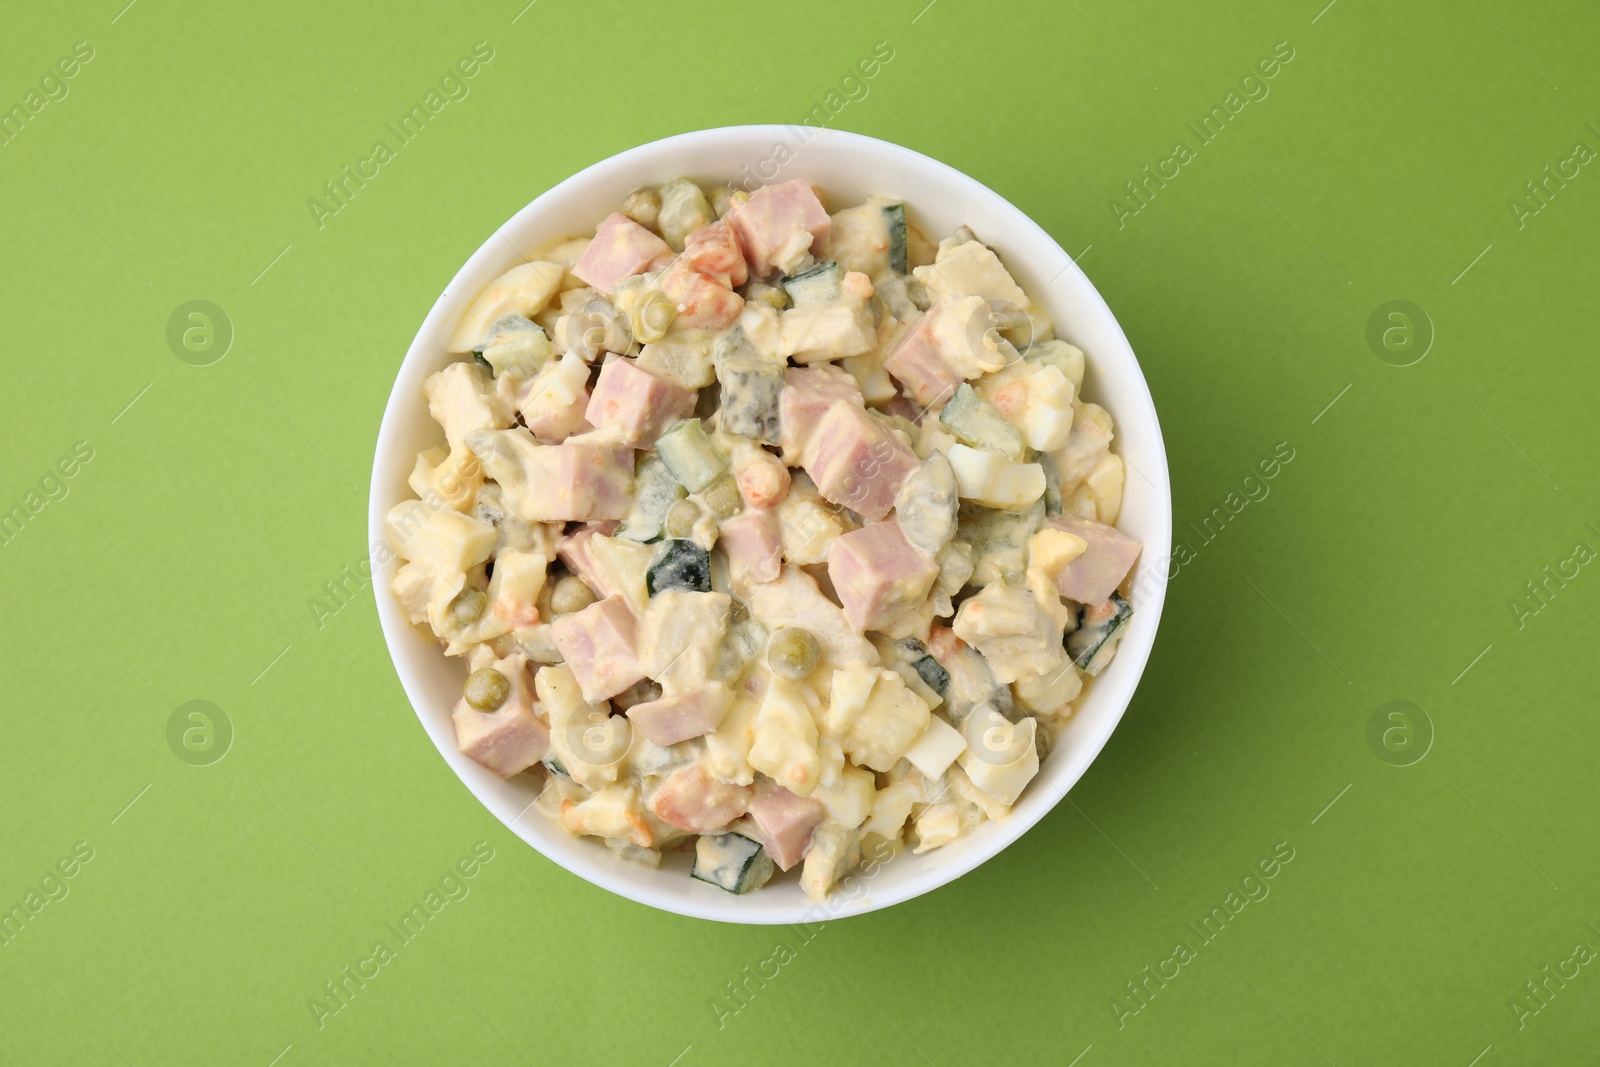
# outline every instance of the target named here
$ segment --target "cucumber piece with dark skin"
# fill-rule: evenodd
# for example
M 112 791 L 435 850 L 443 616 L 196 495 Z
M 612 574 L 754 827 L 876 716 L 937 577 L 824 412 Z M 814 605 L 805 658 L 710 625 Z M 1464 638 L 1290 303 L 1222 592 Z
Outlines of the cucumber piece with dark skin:
M 969 383 L 962 382 L 939 414 L 940 423 L 957 439 L 970 447 L 998 452 L 1013 461 L 1021 461 L 1025 453 L 1021 432 L 991 404 L 978 395 Z
M 696 844 L 696 856 L 691 877 L 735 894 L 742 894 L 763 886 L 773 875 L 776 866 L 761 844 L 737 832 L 702 835 Z
M 721 388 L 720 427 L 724 432 L 775 445 L 780 439 L 779 400 L 786 383 L 783 366 L 761 359 L 746 342 L 742 349 L 735 349 L 724 355 L 714 351 L 716 372 Z
M 661 540 L 666 515 L 677 501 L 688 495 L 658 457 L 648 452 L 640 452 L 635 465 L 635 493 L 630 512 L 617 532 L 620 537 L 643 543 L 652 543 Z
M 939 664 L 947 673 L 948 681 L 943 694 L 945 698 L 944 710 L 951 723 L 959 728 L 974 711 L 982 708 L 998 712 L 1009 721 L 1016 722 L 1021 716 L 1016 707 L 1009 686 L 998 681 L 987 659 L 973 647 L 964 645 L 956 651 L 945 656 Z
M 781 286 L 788 294 L 793 305 L 797 307 L 807 305 L 825 304 L 839 299 L 842 294 L 842 271 L 838 264 L 830 261 L 810 268 L 796 275 L 782 280 Z
M 890 267 L 895 273 L 903 275 L 907 272 L 907 225 L 904 205 L 900 203 L 880 205 L 888 227 L 890 241 L 889 252 Z
M 1094 677 L 1110 663 L 1133 612 L 1130 603 L 1118 593 L 1114 592 L 1105 604 L 1084 606 L 1078 628 L 1066 637 L 1065 646 L 1076 667 Z
M 692 541 L 684 539 L 669 539 L 664 542 L 647 569 L 647 588 L 650 596 L 667 589 L 679 589 L 697 592 L 712 592 L 710 558 L 708 551 Z
M 911 663 L 912 667 L 927 685 L 942 696 L 948 691 L 950 680 L 950 674 L 930 655 L 925 655 Z

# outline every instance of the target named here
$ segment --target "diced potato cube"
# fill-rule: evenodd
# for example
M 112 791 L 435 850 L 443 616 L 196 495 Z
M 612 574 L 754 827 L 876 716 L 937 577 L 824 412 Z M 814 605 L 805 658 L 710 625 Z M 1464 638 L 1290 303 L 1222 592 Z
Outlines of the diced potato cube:
M 854 764 L 886 772 L 903 756 L 927 725 L 930 715 L 928 705 L 905 685 L 904 681 L 894 671 L 872 668 L 877 677 L 864 703 L 858 703 L 853 677 L 847 677 L 842 694 L 837 684 L 840 672 L 836 672 L 836 697 L 828 710 L 826 722 L 829 735 L 836 738 Z
M 816 724 L 799 685 L 780 679 L 774 679 L 760 707 L 748 759 L 749 764 L 798 796 L 808 796 L 815 790 L 820 769 Z

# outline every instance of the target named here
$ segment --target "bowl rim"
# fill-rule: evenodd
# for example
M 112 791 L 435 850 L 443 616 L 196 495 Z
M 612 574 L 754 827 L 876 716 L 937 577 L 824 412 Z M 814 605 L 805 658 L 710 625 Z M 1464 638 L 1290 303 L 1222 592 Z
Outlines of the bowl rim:
M 1018 231 L 1059 256 L 1060 271 L 1046 286 L 1053 287 L 1069 276 L 1079 288 L 1078 297 L 1094 304 L 1122 349 L 1110 358 L 1127 362 L 1137 388 L 1115 397 L 1119 409 L 1136 408 L 1148 431 L 1150 455 L 1140 472 L 1151 485 L 1151 521 L 1159 537 L 1146 537 L 1138 566 L 1160 566 L 1154 584 L 1139 583 L 1145 598 L 1117 653 L 1124 674 L 1115 710 L 1103 710 L 1098 728 L 1075 742 L 1077 770 L 1053 785 L 1049 802 L 1023 805 L 995 824 L 991 842 L 952 858 L 950 863 L 912 873 L 900 887 L 833 907 L 837 892 L 824 903 L 809 902 L 794 914 L 750 913 L 669 895 L 615 875 L 604 866 L 547 851 L 518 825 L 521 815 L 506 818 L 463 772 L 469 759 L 429 728 L 419 667 L 399 647 L 399 637 L 416 629 L 402 616 L 374 566 L 375 604 L 387 651 L 415 716 L 459 781 L 504 827 L 546 858 L 585 881 L 637 903 L 674 914 L 729 923 L 766 925 L 820 921 L 864 914 L 918 897 L 960 878 L 1013 844 L 1059 804 L 1096 760 L 1126 712 L 1146 668 L 1159 627 L 1169 576 L 1172 513 L 1169 466 L 1157 411 L 1145 375 L 1119 321 L 1077 263 L 1047 231 L 998 192 L 956 168 L 895 142 L 849 131 L 776 124 L 750 124 L 687 131 L 642 144 L 594 162 L 541 193 L 493 230 L 454 274 L 430 308 L 396 370 L 396 378 L 384 408 L 375 447 L 368 503 L 368 542 L 374 553 L 389 542 L 383 524 L 397 500 L 384 491 L 392 470 L 384 463 L 411 397 L 407 370 L 420 360 L 435 358 L 440 323 L 477 293 L 463 293 L 464 284 L 486 261 L 503 259 L 502 233 L 534 217 L 573 189 L 633 167 L 671 148 L 747 142 L 759 150 L 774 139 L 787 140 L 803 129 L 806 142 L 821 137 L 844 140 L 912 167 L 929 169 L 1009 218 Z M 1104 364 L 1107 355 L 1097 351 L 1090 360 Z

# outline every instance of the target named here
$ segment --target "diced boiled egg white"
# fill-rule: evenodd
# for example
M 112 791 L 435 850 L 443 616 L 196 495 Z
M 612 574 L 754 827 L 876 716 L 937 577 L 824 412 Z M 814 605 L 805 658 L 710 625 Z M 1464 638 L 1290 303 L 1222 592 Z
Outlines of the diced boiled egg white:
M 508 315 L 519 314 L 531 318 L 542 310 L 561 286 L 564 270 L 560 264 L 535 261 L 514 267 L 491 282 L 475 300 L 451 337 L 447 350 L 453 353 L 465 353 L 480 345 L 495 322 Z
M 1072 385 L 1058 368 L 1051 366 L 1041 366 L 1033 369 L 1027 380 L 1028 389 L 1025 413 L 1021 427 L 1029 447 L 1037 451 L 1048 452 L 1061 448 L 1070 436 L 1074 413 L 1074 393 Z
M 1043 496 L 1046 486 L 1042 466 L 1036 463 L 1016 463 L 997 452 L 975 449 L 959 443 L 949 445 L 947 453 L 956 477 L 959 496 L 993 508 L 1019 508 Z
M 1124 459 L 1109 452 L 1102 456 L 1085 480 L 1085 485 L 1094 496 L 1097 521 L 1113 525 L 1120 509 L 1124 482 Z
M 943 776 L 950 766 L 967 747 L 966 742 L 961 733 L 939 716 L 930 716 L 927 728 L 917 739 L 904 756 L 928 779 L 937 780 Z
M 1032 717 L 1026 717 L 1019 723 L 1011 724 L 992 711 L 985 720 L 982 713 L 974 713 L 973 731 L 981 731 L 983 741 L 970 747 L 958 759 L 959 765 L 977 787 L 1007 805 L 1015 804 L 1023 788 L 1035 775 L 1040 767 L 1034 740 L 1038 724 Z

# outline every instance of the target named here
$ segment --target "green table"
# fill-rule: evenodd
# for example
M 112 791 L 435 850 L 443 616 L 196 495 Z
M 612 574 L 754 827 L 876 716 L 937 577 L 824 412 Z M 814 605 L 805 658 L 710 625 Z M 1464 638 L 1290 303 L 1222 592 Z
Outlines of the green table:
M 0 196 L 7 342 L 0 576 L 7 608 L 0 836 L 0 1060 L 28 1064 L 671 1063 L 1482 1064 L 1594 1063 L 1600 1017 L 1600 860 L 1593 845 L 1600 522 L 1594 346 L 1600 131 L 1599 19 L 1591 3 L 1219 3 L 815 3 L 783 10 L 696 1 L 327 7 L 288 0 L 233 7 L 107 0 L 13 10 L 0 45 Z M 1120 317 L 1149 377 L 1170 448 L 1181 563 L 1145 680 L 1118 733 L 1066 803 L 992 863 L 926 898 L 810 932 L 721 926 L 659 914 L 592 888 L 530 851 L 485 813 L 427 743 L 392 673 L 364 578 L 366 481 L 379 418 L 399 358 L 438 291 L 496 224 L 568 173 L 624 148 L 687 128 L 804 118 L 903 142 L 977 176 L 1032 214 L 1078 259 Z

